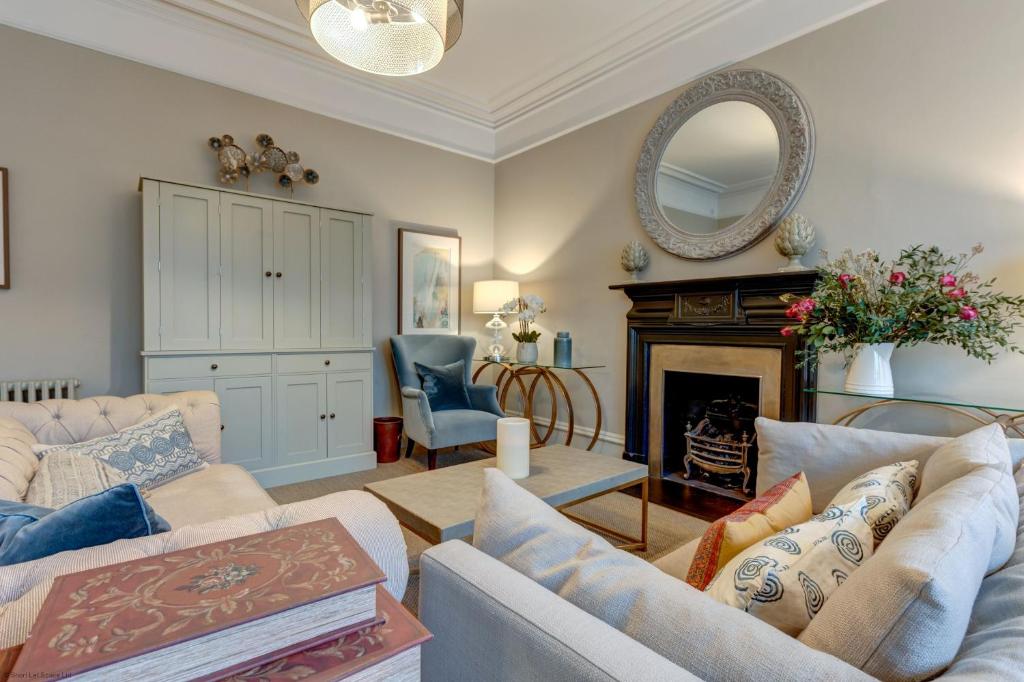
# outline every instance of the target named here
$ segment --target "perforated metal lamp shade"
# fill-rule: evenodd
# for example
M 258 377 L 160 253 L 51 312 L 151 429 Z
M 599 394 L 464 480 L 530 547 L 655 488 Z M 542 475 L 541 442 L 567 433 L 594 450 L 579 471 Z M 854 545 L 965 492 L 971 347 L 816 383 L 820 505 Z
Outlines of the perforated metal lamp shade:
M 352 67 L 378 75 L 407 76 L 425 72 L 438 64 L 446 52 L 457 42 L 462 32 L 464 0 L 296 0 L 297 6 L 309 24 L 314 38 L 323 49 L 334 58 Z

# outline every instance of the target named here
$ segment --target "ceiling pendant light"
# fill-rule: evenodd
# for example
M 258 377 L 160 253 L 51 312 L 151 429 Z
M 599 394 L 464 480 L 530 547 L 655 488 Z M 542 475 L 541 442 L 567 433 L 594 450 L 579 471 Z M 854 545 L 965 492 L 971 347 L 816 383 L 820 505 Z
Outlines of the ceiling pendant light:
M 334 58 L 352 67 L 375 74 L 391 76 L 406 76 L 422 73 L 436 66 L 461 35 L 464 0 L 296 0 L 297 6 L 309 24 L 312 34 L 320 46 Z

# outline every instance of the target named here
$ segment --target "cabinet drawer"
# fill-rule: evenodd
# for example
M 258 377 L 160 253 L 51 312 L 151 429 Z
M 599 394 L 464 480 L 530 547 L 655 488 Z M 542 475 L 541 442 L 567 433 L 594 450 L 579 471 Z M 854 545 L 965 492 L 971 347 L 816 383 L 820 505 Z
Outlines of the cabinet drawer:
M 148 359 L 148 376 L 150 380 L 172 378 L 229 376 L 234 375 L 250 375 L 271 374 L 271 355 L 220 355 L 200 356 L 156 357 Z
M 277 372 L 282 373 L 321 372 L 368 370 L 372 368 L 372 353 L 329 353 L 287 354 L 277 355 Z

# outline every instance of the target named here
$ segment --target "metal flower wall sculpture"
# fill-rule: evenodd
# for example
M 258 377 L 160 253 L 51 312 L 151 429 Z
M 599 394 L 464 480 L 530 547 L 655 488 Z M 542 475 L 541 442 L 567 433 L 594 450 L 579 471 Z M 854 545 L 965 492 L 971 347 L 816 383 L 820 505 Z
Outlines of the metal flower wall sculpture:
M 304 183 L 315 186 L 319 181 L 319 174 L 311 168 L 305 168 L 301 165 L 299 153 L 292 151 L 286 151 L 275 144 L 273 138 L 267 134 L 260 134 L 255 138 L 260 150 L 250 155 L 235 143 L 231 135 L 226 134 L 219 137 L 211 137 L 208 141 L 209 146 L 216 152 L 220 166 L 219 180 L 222 184 L 233 185 L 244 177 L 247 191 L 251 175 L 266 172 L 271 172 L 277 175 L 277 184 L 292 193 L 295 183 Z

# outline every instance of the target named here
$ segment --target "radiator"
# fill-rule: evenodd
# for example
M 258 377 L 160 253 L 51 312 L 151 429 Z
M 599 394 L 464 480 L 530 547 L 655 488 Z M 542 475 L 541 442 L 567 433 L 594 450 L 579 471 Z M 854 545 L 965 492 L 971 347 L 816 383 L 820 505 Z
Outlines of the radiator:
M 40 380 L 0 381 L 0 401 L 19 402 L 26 403 L 49 399 L 77 399 L 77 390 L 80 385 L 79 379 L 44 379 Z

